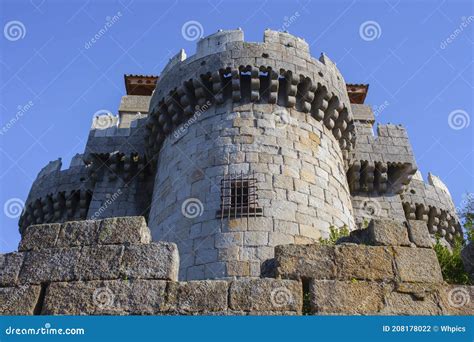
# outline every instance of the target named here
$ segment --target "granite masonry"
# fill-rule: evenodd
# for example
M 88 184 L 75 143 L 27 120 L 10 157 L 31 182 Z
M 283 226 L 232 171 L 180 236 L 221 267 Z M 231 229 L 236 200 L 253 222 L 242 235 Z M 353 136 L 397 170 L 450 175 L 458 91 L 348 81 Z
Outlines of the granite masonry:
M 262 315 L 349 314 L 372 315 L 400 314 L 435 315 L 468 315 L 474 312 L 472 297 L 474 287 L 448 285 L 444 283 L 435 253 L 429 246 L 430 238 L 423 221 L 412 221 L 409 228 L 392 220 L 383 219 L 371 221 L 369 228 L 360 230 L 335 246 L 326 246 L 319 244 L 288 244 L 275 247 L 275 257 L 269 262 L 264 276 L 206 280 L 178 281 L 179 263 L 180 258 L 176 244 L 167 242 L 152 242 L 150 232 L 143 217 L 121 217 L 101 220 L 87 220 L 29 226 L 24 232 L 17 252 L 0 255 L 0 313 L 6 315 L 218 315 Z M 364 245 L 353 242 L 363 237 Z
M 96 112 L 84 153 L 74 156 L 69 168 L 63 169 L 60 158 L 44 167 L 33 184 L 19 223 L 22 239 L 18 252 L 2 255 L 1 296 L 21 301 L 20 305 L 7 305 L 5 312 L 14 313 L 17 306 L 22 313 L 143 314 L 173 313 L 264 314 L 299 314 L 304 310 L 316 313 L 416 313 L 418 309 L 433 315 L 452 311 L 445 305 L 448 288 L 443 282 L 432 244 L 436 233 L 447 246 L 463 233 L 448 188 L 433 174 L 425 184 L 417 166 L 406 130 L 400 125 L 378 125 L 374 134 L 375 116 L 370 106 L 364 104 L 369 85 L 347 84 L 334 63 L 324 53 L 318 60 L 311 56 L 307 42 L 287 33 L 265 30 L 263 42 L 245 43 L 242 30 L 220 31 L 199 41 L 194 55 L 188 58 L 183 50 L 171 59 L 159 76 L 125 75 L 126 95 L 122 98 L 117 115 Z M 353 233 L 334 247 L 320 246 L 317 241 L 328 236 L 330 227 L 346 226 Z M 370 292 L 362 309 L 351 304 Z M 93 304 L 113 297 L 113 307 Z M 310 298 L 310 309 L 303 309 L 303 298 Z M 100 287 L 105 293 L 94 293 Z

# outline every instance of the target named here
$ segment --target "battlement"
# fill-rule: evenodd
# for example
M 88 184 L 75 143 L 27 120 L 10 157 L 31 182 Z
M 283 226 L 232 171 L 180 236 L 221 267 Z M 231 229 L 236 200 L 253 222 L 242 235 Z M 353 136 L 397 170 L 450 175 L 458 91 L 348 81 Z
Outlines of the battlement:
M 61 170 L 62 164 L 61 158 L 51 162 L 41 170 L 33 183 L 25 205 L 24 213 L 19 223 L 21 231 L 31 224 L 55 221 L 55 222 L 73 219 L 84 219 L 88 208 L 93 188 L 93 183 L 89 177 L 89 168 L 83 163 L 83 154 L 78 154 L 72 158 L 69 169 Z
M 163 141 L 173 131 L 205 106 L 205 110 L 211 105 L 221 105 L 227 102 L 242 104 L 249 102 L 275 104 L 287 108 L 294 108 L 323 122 L 339 141 L 342 150 L 351 150 L 354 140 L 351 108 L 343 78 L 335 65 L 327 56 L 323 55 L 317 60 L 310 56 L 307 42 L 290 34 L 268 30 L 264 31 L 264 43 L 249 43 L 243 41 L 243 32 L 239 30 L 219 32 L 199 41 L 196 55 L 186 58 L 183 51 L 171 59 L 160 78 L 150 103 L 150 113 L 147 124 L 148 156 L 156 155 Z
M 401 196 L 406 218 L 411 219 L 423 220 L 426 223 L 431 234 L 437 234 L 441 237 L 445 238 L 448 242 L 453 243 L 455 237 L 463 237 L 461 225 L 457 216 L 456 209 L 445 184 L 437 177 L 429 173 L 428 179 L 428 183 L 424 182 L 420 172 L 417 173 Z
M 377 126 L 377 135 L 374 134 L 371 120 L 367 120 L 370 116 L 363 114 L 358 115 L 359 120 L 354 123 L 357 138 L 354 149 L 351 155 L 351 161 L 348 173 L 348 179 L 352 194 L 362 191 L 370 193 L 374 191 L 381 193 L 389 192 L 396 193 L 402 192 L 405 186 L 410 183 L 411 179 L 417 168 L 411 145 L 405 128 L 400 125 L 394 125 L 390 124 Z M 366 113 L 370 113 L 367 109 Z

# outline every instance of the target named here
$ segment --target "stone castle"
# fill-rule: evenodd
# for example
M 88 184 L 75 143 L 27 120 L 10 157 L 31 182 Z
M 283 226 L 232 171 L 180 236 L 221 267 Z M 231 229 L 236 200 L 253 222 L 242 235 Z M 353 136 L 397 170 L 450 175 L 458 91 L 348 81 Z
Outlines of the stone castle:
M 242 30 L 220 31 L 199 41 L 195 55 L 188 58 L 183 49 L 168 62 L 160 76 L 125 75 L 126 94 L 121 101 L 117 116 L 102 112 L 94 118 L 84 153 L 76 155 L 66 170 L 59 159 L 44 167 L 33 184 L 19 223 L 22 240 L 18 251 L 0 256 L 0 297 L 8 301 L 3 312 L 43 314 L 142 314 L 146 313 L 299 314 L 306 309 L 313 313 L 373 314 L 427 314 L 460 313 L 450 305 L 452 289 L 444 283 L 432 244 L 435 233 L 448 245 L 463 233 L 449 191 L 440 179 L 430 174 L 425 184 L 418 170 L 406 130 L 401 125 L 377 125 L 377 135 L 373 131 L 375 116 L 370 106 L 364 104 L 369 85 L 347 84 L 335 64 L 324 53 L 318 60 L 311 56 L 307 42 L 287 33 L 265 30 L 263 43 L 244 42 Z M 331 227 L 347 227 L 352 233 L 333 247 L 317 243 L 328 236 Z

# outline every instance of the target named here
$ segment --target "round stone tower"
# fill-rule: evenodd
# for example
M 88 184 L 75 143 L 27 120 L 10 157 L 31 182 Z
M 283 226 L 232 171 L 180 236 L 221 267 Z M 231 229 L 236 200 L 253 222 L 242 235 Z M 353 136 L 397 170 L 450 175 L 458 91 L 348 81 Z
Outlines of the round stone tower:
M 177 242 L 180 254 L 180 276 L 182 280 L 259 276 L 271 262 L 275 245 L 310 243 L 328 235 L 330 226 L 354 228 L 351 200 L 346 177 L 348 155 L 354 143 L 353 122 L 345 81 L 333 62 L 323 55 L 318 60 L 311 57 L 308 44 L 303 40 L 287 33 L 265 30 L 263 43 L 244 43 L 242 30 L 221 31 L 199 41 L 195 55 L 187 59 L 183 51 L 171 59 L 161 75 L 151 100 L 147 125 L 147 156 L 157 166 L 149 222 L 154 240 Z

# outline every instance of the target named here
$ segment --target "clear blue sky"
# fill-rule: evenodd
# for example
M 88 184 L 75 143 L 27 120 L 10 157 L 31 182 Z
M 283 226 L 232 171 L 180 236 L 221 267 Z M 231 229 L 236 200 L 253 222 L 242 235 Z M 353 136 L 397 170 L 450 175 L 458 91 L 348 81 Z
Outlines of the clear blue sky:
M 401 123 L 407 127 L 420 169 L 426 179 L 428 170 L 440 176 L 449 187 L 457 205 L 461 203 L 463 193 L 474 191 L 473 122 L 462 129 L 451 128 L 468 125 L 465 120 L 449 125 L 449 113 L 473 121 L 473 66 L 474 18 L 473 1 L 280 1 L 174 1 L 166 2 L 129 0 L 113 1 L 89 1 L 1 0 L 0 22 L 3 34 L 0 38 L 0 130 L 0 202 L 2 210 L 7 201 L 17 198 L 26 200 L 29 189 L 39 170 L 51 160 L 61 157 L 65 168 L 74 154 L 83 151 L 93 114 L 103 108 L 116 113 L 124 89 L 123 78 L 124 73 L 141 74 L 159 74 L 171 55 L 184 47 L 190 56 L 195 50 L 195 42 L 184 39 L 181 30 L 184 23 L 194 19 L 201 24 L 205 35 L 224 29 L 243 28 L 246 41 L 261 41 L 265 28 L 284 29 L 305 39 L 311 44 L 312 54 L 317 57 L 324 51 L 337 64 L 348 83 L 370 83 L 369 93 L 366 103 L 386 107 L 378 113 L 377 121 L 383 123 Z M 1 210 L 0 215 L 0 252 L 16 250 L 19 237 L 16 215 Z M 115 14 L 120 18 L 87 50 L 85 45 Z M 368 21 L 376 21 L 375 36 L 360 34 L 360 26 Z M 8 25 L 11 21 L 18 21 L 24 26 L 15 32 L 15 23 Z M 17 110 L 29 104 L 29 108 L 18 117 Z

